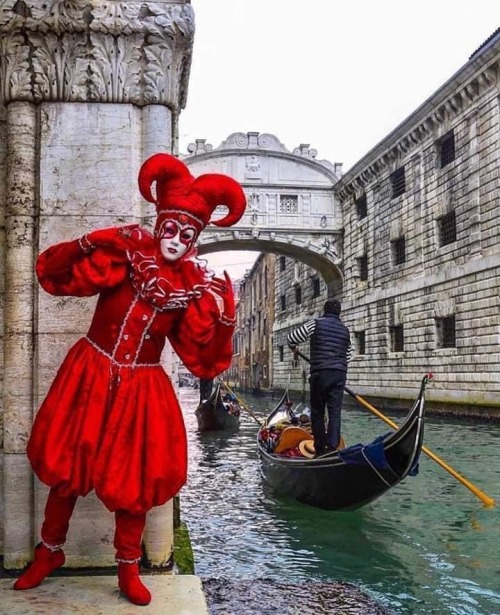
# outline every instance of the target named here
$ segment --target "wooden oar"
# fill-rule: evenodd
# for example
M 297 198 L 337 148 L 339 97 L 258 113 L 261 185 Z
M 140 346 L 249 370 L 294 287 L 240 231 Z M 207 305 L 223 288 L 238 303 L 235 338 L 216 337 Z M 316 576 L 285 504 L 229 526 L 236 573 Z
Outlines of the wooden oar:
M 254 420 L 258 423 L 261 428 L 263 424 L 261 422 L 256 416 L 242 401 L 234 392 L 227 383 L 223 382 L 220 383 L 233 395 L 240 406 L 242 408 L 250 414 Z
M 429 449 L 422 445 L 422 451 L 429 457 L 449 473 L 466 487 L 480 499 L 487 507 L 491 507 L 495 506 L 495 500 L 487 495 L 465 478 Z M 345 391 L 363 406 L 369 410 L 379 418 L 394 429 L 398 429 L 398 425 L 373 406 L 359 395 L 355 393 L 346 386 Z M 295 349 L 295 352 L 305 360 L 310 363 L 310 359 Z

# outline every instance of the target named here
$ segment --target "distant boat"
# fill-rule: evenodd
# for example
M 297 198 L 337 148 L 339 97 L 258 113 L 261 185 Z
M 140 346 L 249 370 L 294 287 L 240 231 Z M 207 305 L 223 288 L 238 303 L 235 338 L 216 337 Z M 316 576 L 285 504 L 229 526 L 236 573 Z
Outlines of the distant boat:
M 297 422 L 291 409 L 292 404 L 286 391 L 259 431 L 257 443 L 263 477 L 276 491 L 309 505 L 328 510 L 351 510 L 362 507 L 390 490 L 416 469 L 423 441 L 425 399 L 424 395 L 428 377 L 422 379 L 419 395 L 404 421 L 397 430 L 380 436 L 370 443 L 336 450 L 320 457 L 287 456 L 279 445 L 281 438 L 288 437 L 288 446 L 293 447 L 307 443 L 307 438 L 312 439 L 312 435 L 300 427 L 291 423 L 292 418 Z M 269 438 L 269 431 L 275 429 L 278 423 L 291 425 L 282 431 L 279 439 Z
M 195 413 L 198 423 L 198 427 L 199 431 L 235 430 L 239 427 L 241 410 L 240 406 L 231 394 L 225 393 L 220 382 L 215 385 L 213 392 L 207 400 L 202 400 L 196 409 Z M 223 397 L 227 397 L 226 401 Z

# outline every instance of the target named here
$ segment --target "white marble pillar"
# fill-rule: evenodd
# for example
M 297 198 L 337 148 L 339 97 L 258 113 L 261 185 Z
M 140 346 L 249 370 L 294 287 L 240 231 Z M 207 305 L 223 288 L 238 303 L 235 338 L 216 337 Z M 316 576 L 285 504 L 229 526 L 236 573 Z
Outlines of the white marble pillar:
M 31 553 L 33 523 L 32 486 L 33 482 L 31 468 L 25 454 L 25 448 L 33 417 L 33 387 L 35 286 L 33 265 L 35 242 L 37 165 L 36 154 L 36 106 L 28 102 L 14 102 L 9 104 L 7 111 L 7 161 L 5 229 L 6 234 L 5 251 L 4 354 L 3 406 L 4 410 L 4 474 L 3 489 L 4 511 L 4 567 L 17 568 L 24 564 L 27 554 Z
M 154 508 L 148 513 L 144 536 L 144 546 L 147 559 L 153 566 L 160 567 L 168 565 L 173 551 L 173 502 L 169 501 L 163 506 Z M 157 152 L 164 151 L 171 152 L 173 143 L 172 122 L 172 114 L 168 108 L 157 105 L 151 105 L 143 108 L 142 138 L 143 157 L 145 159 Z M 162 363 L 165 369 L 170 373 L 173 360 L 173 351 L 168 342 L 162 354 Z M 143 213 L 150 225 L 154 224 L 155 217 L 150 204 L 143 201 Z
M 87 330 L 95 299 L 51 297 L 41 290 L 33 277 L 36 254 L 50 244 L 78 236 L 93 228 L 151 219 L 155 212 L 139 198 L 136 177 L 143 159 L 158 151 L 176 151 L 178 116 L 185 104 L 194 31 L 194 16 L 189 0 L 141 1 L 76 0 L 72 2 L 24 0 L 20 11 L 18 0 L 4 0 L 0 14 L 3 52 L 0 56 L 0 109 L 7 139 L 0 138 L 0 183 L 6 174 L 6 240 L 0 236 L 0 270 L 5 269 L 6 289 L 0 288 L 0 312 L 4 317 L 4 372 L 0 423 L 4 432 L 3 448 L 0 429 L 0 480 L 3 485 L 0 530 L 2 526 L 4 566 L 9 569 L 22 567 L 32 556 L 32 549 L 38 540 L 47 488 L 34 479 L 24 452 L 33 417 L 70 345 Z M 69 567 L 113 565 L 113 517 L 93 495 L 79 499 L 71 524 L 66 550 Z M 151 512 L 144 539 L 149 560 L 162 567 L 172 554 L 172 507 L 170 503 Z M 171 365 L 169 352 L 164 364 Z

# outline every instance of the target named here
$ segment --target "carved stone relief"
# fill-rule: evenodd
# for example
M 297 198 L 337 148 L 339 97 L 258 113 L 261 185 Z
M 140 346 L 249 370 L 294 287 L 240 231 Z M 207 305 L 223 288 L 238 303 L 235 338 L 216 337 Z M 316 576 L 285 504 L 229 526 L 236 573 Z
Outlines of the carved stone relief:
M 152 103 L 166 105 L 174 109 L 182 108 L 185 104 L 194 33 L 194 14 L 190 4 L 127 1 L 83 0 L 48 0 L 44 3 L 26 0 L 0 0 L 0 103 L 22 100 L 35 101 L 79 101 L 131 103 L 141 106 Z
M 261 175 L 261 166 L 260 159 L 257 155 L 252 155 L 246 158 L 245 178 L 250 179 L 260 179 Z

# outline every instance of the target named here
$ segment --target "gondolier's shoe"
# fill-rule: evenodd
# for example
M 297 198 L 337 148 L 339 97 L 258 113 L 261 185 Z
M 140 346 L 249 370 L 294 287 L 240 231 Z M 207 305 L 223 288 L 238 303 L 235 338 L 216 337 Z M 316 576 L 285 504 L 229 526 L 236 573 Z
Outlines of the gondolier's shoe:
M 342 437 L 341 438 L 339 443 L 338 446 L 334 446 L 328 443 L 325 446 L 325 447 L 315 452 L 315 458 L 325 456 L 330 454 L 338 450 L 345 448 L 345 443 Z
M 44 543 L 39 543 L 35 549 L 33 561 L 25 572 L 18 578 L 13 587 L 16 590 L 24 590 L 36 587 L 51 573 L 65 564 L 65 556 L 63 551 L 59 548 L 52 550 L 47 547 Z
M 118 570 L 119 588 L 128 600 L 135 605 L 144 606 L 149 604 L 151 600 L 151 594 L 144 584 L 142 582 L 139 575 L 139 570 L 138 563 L 132 563 L 118 562 Z

